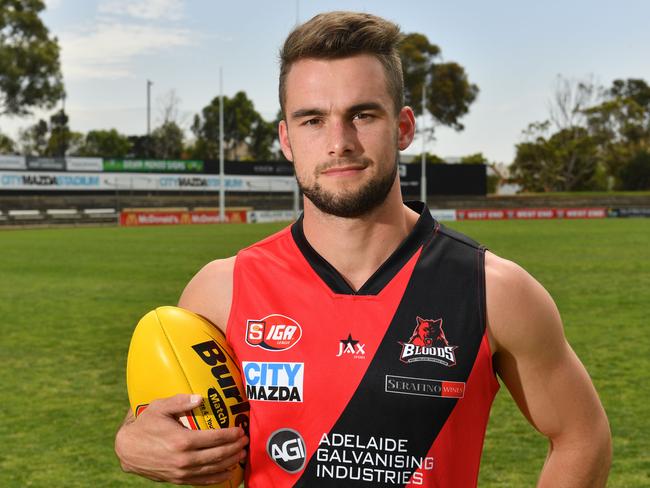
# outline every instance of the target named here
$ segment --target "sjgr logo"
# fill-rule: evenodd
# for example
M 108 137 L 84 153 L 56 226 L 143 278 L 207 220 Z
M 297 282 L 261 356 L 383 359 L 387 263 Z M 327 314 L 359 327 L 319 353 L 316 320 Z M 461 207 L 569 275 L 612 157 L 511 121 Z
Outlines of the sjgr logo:
M 296 473 L 303 469 L 306 461 L 305 446 L 304 440 L 298 432 L 292 429 L 279 429 L 270 435 L 267 444 L 267 453 L 276 464 L 289 473 Z
M 283 351 L 288 349 L 295 345 L 300 339 L 302 335 L 302 330 L 299 324 L 294 320 L 288 317 L 278 314 L 271 314 L 261 319 L 247 320 L 246 343 L 253 347 L 259 347 L 271 351 Z

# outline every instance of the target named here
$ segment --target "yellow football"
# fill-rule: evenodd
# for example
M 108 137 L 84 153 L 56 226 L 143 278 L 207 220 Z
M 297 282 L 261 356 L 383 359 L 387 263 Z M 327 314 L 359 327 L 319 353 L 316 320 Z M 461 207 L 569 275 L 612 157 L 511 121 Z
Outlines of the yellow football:
M 179 419 L 187 428 L 197 430 L 213 429 L 240 426 L 248 433 L 249 406 L 242 383 L 240 371 L 233 353 L 220 329 L 203 317 L 184 309 L 165 305 L 147 313 L 137 324 L 131 340 L 127 362 L 127 386 L 130 404 L 136 417 L 154 400 L 171 396 L 179 393 L 200 394 L 203 398 L 202 404 Z M 235 475 L 227 482 L 216 485 L 220 488 L 234 488 L 239 486 L 243 479 L 244 467 L 243 463 L 236 468 Z

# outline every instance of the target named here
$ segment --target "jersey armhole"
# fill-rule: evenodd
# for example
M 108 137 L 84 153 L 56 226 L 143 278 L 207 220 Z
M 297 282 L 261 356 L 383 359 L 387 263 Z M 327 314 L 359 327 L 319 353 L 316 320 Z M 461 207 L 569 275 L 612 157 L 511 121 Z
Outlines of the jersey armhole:
M 494 366 L 493 354 L 490 346 L 488 326 L 487 313 L 486 275 L 485 268 L 485 255 L 487 248 L 483 246 L 478 246 L 476 251 L 478 264 L 478 282 L 477 291 L 478 289 L 479 317 L 482 331 L 483 339 L 486 343 L 485 345 L 489 355 L 489 366 L 491 373 L 491 377 L 498 383 L 496 373 Z
M 488 250 L 487 247 L 480 245 L 477 249 L 477 255 L 479 274 L 478 278 L 479 308 L 480 320 L 482 324 L 483 339 L 485 342 L 485 347 L 489 355 L 489 368 L 491 373 L 491 377 L 494 381 L 493 387 L 497 389 L 499 388 L 499 383 L 494 364 L 494 358 L 489 338 L 487 310 L 487 290 L 485 266 L 485 255 Z
M 231 337 L 232 335 L 232 331 L 235 326 L 233 323 L 234 312 L 238 304 L 239 298 L 239 268 L 238 264 L 239 258 L 239 253 L 235 256 L 235 261 L 233 266 L 232 281 L 233 279 L 232 288 L 232 294 L 231 301 L 228 318 L 226 322 L 226 339 L 227 343 L 232 345 Z

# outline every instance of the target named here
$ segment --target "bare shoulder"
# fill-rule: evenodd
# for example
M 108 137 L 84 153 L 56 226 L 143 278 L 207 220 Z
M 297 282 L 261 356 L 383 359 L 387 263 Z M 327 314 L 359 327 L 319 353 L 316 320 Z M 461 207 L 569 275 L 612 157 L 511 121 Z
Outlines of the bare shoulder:
M 232 298 L 233 282 L 233 272 L 236 257 L 222 259 L 214 260 L 203 267 L 190 281 L 185 288 L 179 300 L 179 306 L 204 316 L 210 320 L 225 332 Z
M 561 347 L 565 340 L 560 316 L 554 301 L 544 287 L 522 267 L 511 261 L 502 258 L 490 252 L 486 252 L 485 264 L 488 329 L 491 345 L 495 353 L 512 349 L 524 353 L 529 347 L 539 354 L 547 346 Z

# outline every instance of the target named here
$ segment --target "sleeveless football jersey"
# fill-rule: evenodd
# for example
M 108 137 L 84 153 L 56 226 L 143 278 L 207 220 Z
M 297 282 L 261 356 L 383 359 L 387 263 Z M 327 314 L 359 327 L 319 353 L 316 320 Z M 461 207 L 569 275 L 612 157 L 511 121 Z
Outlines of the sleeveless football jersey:
M 468 238 L 437 223 L 423 204 L 410 204 L 421 215 L 408 237 L 359 290 L 354 291 L 334 268 L 311 247 L 303 233 L 302 218 L 288 228 L 238 253 L 234 269 L 234 293 L 226 334 L 240 362 L 250 407 L 250 443 L 246 480 L 249 487 L 476 487 L 485 430 L 492 401 L 498 388 L 486 333 L 484 249 Z

